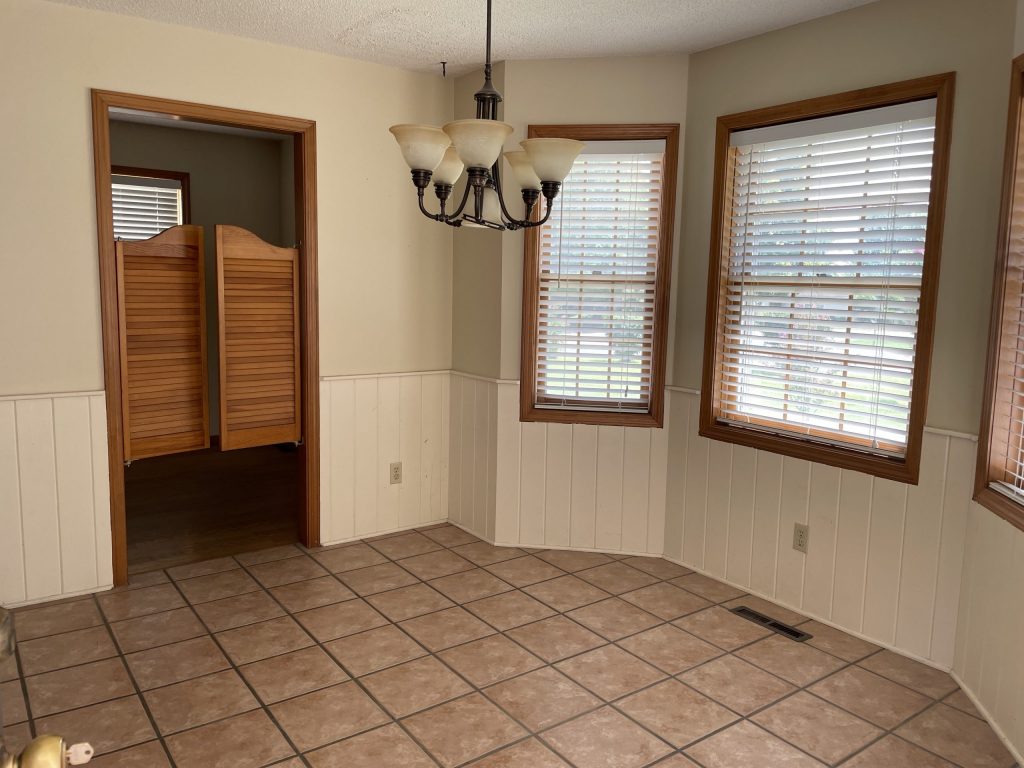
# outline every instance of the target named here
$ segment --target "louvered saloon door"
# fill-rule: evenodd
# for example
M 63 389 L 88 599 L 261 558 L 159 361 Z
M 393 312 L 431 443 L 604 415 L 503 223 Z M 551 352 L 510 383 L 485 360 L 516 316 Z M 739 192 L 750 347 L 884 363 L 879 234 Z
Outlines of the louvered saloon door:
M 219 331 L 221 449 L 225 450 L 296 441 L 300 438 L 299 281 L 297 249 L 273 247 L 248 231 L 238 227 L 218 225 L 216 229 Z
M 135 241 L 117 240 L 115 250 L 118 281 L 124 450 L 126 460 L 130 460 L 209 447 L 203 264 L 203 231 L 200 226 L 175 226 L 150 239 Z

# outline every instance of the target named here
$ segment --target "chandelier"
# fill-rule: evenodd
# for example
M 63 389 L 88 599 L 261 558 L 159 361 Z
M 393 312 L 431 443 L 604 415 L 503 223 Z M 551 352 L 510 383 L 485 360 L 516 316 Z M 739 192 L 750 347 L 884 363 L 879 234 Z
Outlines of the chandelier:
M 410 169 L 421 212 L 430 219 L 456 227 L 464 226 L 483 227 L 499 230 L 512 230 L 539 226 L 548 220 L 555 199 L 576 158 L 584 146 L 583 142 L 561 138 L 533 138 L 520 142 L 522 150 L 505 152 L 504 156 L 521 190 L 526 213 L 522 219 L 516 219 L 510 214 L 503 195 L 500 173 L 503 143 L 513 131 L 513 126 L 497 120 L 497 108 L 503 97 L 492 85 L 491 44 L 492 0 L 487 0 L 486 60 L 484 70 L 484 84 L 475 94 L 476 118 L 452 121 L 440 128 L 419 124 L 398 124 L 390 128 Z M 467 183 L 459 205 L 449 212 L 447 208 L 454 186 L 466 170 Z M 432 181 L 440 212 L 432 214 L 425 205 L 425 190 Z M 546 202 L 543 218 L 534 217 L 534 208 L 542 195 Z

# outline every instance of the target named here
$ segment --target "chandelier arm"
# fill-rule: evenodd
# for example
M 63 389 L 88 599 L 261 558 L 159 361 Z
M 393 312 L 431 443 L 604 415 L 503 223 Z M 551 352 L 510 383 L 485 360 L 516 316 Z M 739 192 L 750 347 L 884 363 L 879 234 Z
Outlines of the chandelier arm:
M 491 175 L 497 194 L 501 213 L 503 217 L 503 223 L 510 229 L 516 229 L 524 223 L 510 214 L 506 205 L 503 194 L 500 173 L 500 163 L 501 155 L 498 160 L 491 169 Z
M 456 219 L 462 215 L 469 198 L 469 194 L 472 186 L 467 183 L 464 189 L 464 193 L 461 201 L 457 209 L 450 214 L 448 218 L 452 220 Z
M 432 220 L 440 222 L 445 222 L 449 218 L 442 213 L 436 214 L 432 213 L 425 207 L 424 200 L 424 189 L 418 189 L 417 192 L 419 208 L 423 215 Z
M 533 228 L 538 227 L 544 224 L 549 220 L 552 210 L 552 200 L 548 199 L 546 202 L 546 207 L 544 217 L 535 221 L 528 220 L 517 222 L 518 226 L 522 228 Z

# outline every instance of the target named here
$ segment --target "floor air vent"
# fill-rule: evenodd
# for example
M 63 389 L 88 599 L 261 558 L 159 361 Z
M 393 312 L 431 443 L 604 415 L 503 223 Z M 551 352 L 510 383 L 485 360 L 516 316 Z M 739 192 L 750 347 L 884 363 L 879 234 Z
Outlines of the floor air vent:
M 729 609 L 735 614 L 797 642 L 804 642 L 813 636 L 807 633 L 772 618 L 745 606 L 740 606 Z

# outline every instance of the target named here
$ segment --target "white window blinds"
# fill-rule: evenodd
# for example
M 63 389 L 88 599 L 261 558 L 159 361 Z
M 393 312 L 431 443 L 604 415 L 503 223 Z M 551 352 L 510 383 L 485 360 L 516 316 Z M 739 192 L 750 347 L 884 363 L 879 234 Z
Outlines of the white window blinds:
M 181 182 L 171 179 L 114 175 L 112 179 L 112 195 L 115 238 L 126 240 L 141 240 L 150 238 L 169 228 L 183 223 L 183 207 Z
M 930 190 L 935 122 L 935 99 L 732 134 L 725 205 L 718 355 L 719 419 L 846 445 L 854 444 L 881 454 L 903 455 L 907 442 Z
M 537 407 L 638 412 L 647 411 L 651 398 L 656 287 L 658 276 L 659 230 L 662 203 L 664 140 L 591 142 L 576 161 L 539 236 L 536 398 Z

